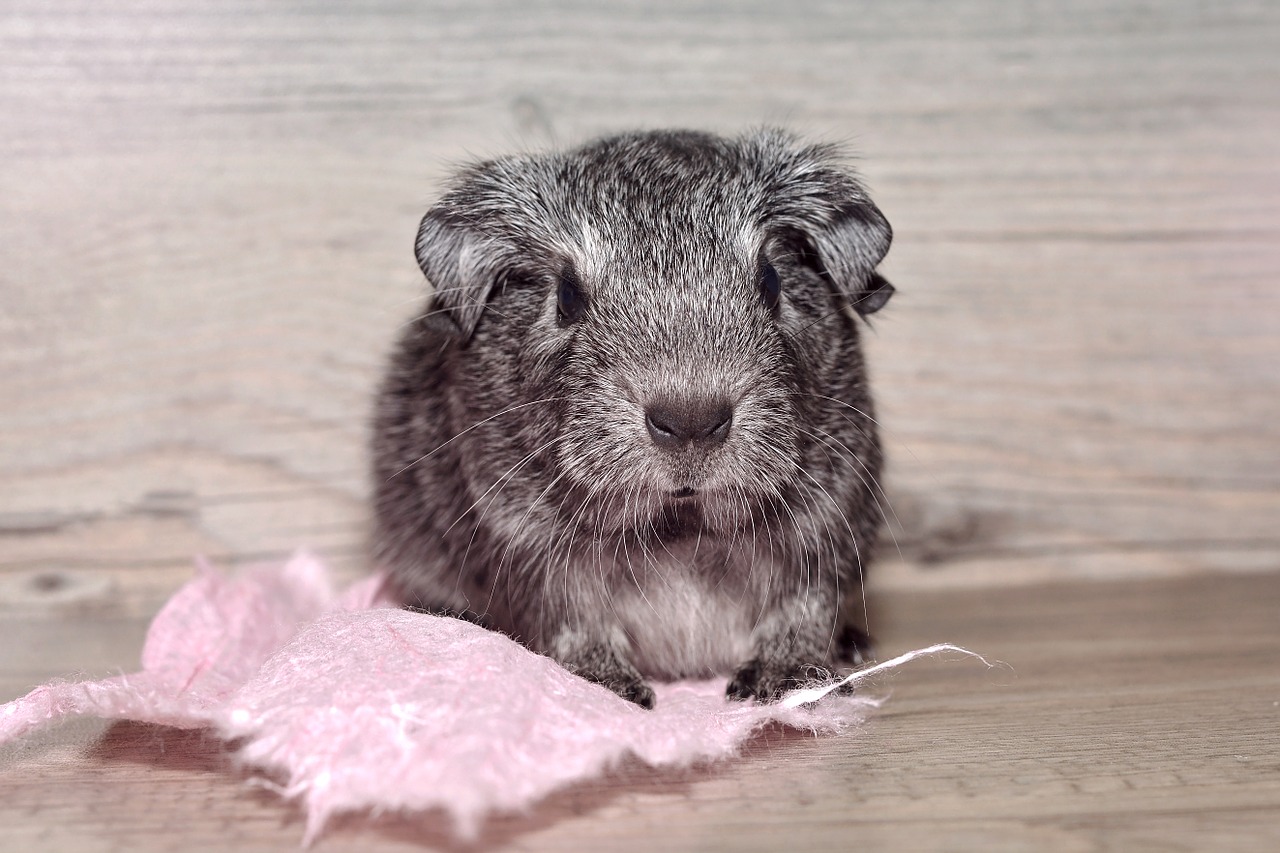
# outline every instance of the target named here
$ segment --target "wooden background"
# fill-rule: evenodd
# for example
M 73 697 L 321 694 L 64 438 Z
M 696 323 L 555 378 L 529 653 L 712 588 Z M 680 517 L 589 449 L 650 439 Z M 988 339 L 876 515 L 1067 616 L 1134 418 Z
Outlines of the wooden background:
M 773 849 L 790 837 L 840 849 L 856 836 L 876 847 L 1167 847 L 1175 841 L 1264 850 L 1280 837 L 1280 664 L 1280 9 L 1268 3 L 741 2 L 126 2 L 0 0 L 0 701 L 55 675 L 133 668 L 147 619 L 188 576 L 196 553 L 227 567 L 311 547 L 350 577 L 367 569 L 365 438 L 371 389 L 393 336 L 425 292 L 411 252 L 415 226 L 451 165 L 471 157 L 579 140 L 614 129 L 684 125 L 729 131 L 769 121 L 851 145 L 898 237 L 884 269 L 900 292 L 876 321 L 870 355 L 887 430 L 893 538 L 872 582 L 886 652 L 940 640 L 967 641 L 1011 661 L 1021 677 L 1007 683 L 943 667 L 914 673 L 862 741 L 762 744 L 724 773 L 683 780 L 636 774 L 557 799 L 530 818 L 500 824 L 483 845 L 597 850 L 599 843 Z M 143 730 L 75 727 L 0 756 L 0 819 L 34 849 L 216 849 L 234 833 L 244 850 L 293 845 L 300 827 L 211 768 L 221 755 L 206 743 Z M 332 844 L 445 846 L 438 822 L 346 827 Z M 1088 744 L 1045 752 L 1077 725 Z

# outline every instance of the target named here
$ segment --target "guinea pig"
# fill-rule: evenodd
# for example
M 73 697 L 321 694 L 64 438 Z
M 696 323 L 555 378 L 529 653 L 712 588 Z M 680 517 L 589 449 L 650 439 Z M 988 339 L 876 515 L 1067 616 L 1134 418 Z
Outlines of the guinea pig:
M 467 166 L 420 222 L 416 257 L 434 292 L 398 341 L 377 399 L 373 433 L 374 555 L 410 607 L 479 620 L 645 708 L 655 703 L 649 680 L 729 675 L 728 696 L 765 701 L 864 653 L 862 579 L 878 534 L 882 458 L 860 343 L 859 320 L 885 305 L 894 288 L 874 270 L 889 248 L 892 229 L 837 149 L 770 129 L 728 138 L 692 131 L 637 132 L 600 139 L 573 150 L 505 157 Z

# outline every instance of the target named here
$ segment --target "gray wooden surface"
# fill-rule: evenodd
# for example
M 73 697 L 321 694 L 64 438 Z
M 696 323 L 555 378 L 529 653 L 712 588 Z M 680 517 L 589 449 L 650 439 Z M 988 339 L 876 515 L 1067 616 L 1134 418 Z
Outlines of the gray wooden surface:
M 886 650 L 965 636 L 1001 651 L 1041 628 L 1004 608 L 1029 608 L 1058 629 L 1027 651 L 1040 679 L 995 690 L 953 667 L 913 675 L 889 711 L 920 723 L 875 721 L 863 741 L 785 744 L 702 784 L 647 777 L 621 795 L 570 797 L 488 843 L 592 848 L 619 813 L 667 846 L 767 847 L 810 830 L 827 848 L 860 831 L 877 847 L 1169 847 L 1197 837 L 1221 846 L 1273 848 L 1280 800 L 1275 762 L 1280 550 L 1280 8 L 1266 2 L 892 3 L 296 3 L 0 1 L 0 701 L 55 675 L 132 668 L 147 620 L 204 553 L 227 567 L 309 546 L 351 577 L 367 570 L 364 444 L 370 392 L 393 335 L 424 293 L 410 248 L 417 222 L 453 162 L 517 148 L 570 143 L 617 128 L 687 125 L 727 131 L 768 121 L 852 145 L 898 236 L 884 269 L 900 292 L 877 320 L 870 355 L 886 424 L 894 518 L 873 589 L 912 617 L 910 631 L 881 616 Z M 297 839 L 274 810 L 203 772 L 218 757 L 181 737 L 127 730 L 84 753 L 81 726 L 41 744 L 40 784 L 22 761 L 0 764 L 5 825 L 21 814 L 28 849 L 215 849 L 229 820 L 263 848 Z M 888 780 L 888 794 L 824 801 L 813 789 L 851 779 Z M 163 798 L 170 811 L 120 803 L 104 784 Z M 436 844 L 421 828 L 372 836 L 370 843 Z M 1212 761 L 1176 750 L 1177 739 L 1222 744 Z M 1110 617 L 1145 635 L 1141 646 L 1109 640 Z M 1142 750 L 1144 719 L 1168 735 L 1166 749 Z M 769 834 L 739 814 L 773 802 Z M 118 808 L 142 815 L 117 834 L 106 816 Z M 1066 802 L 1049 821 L 1029 803 Z M 1062 767 L 1090 768 L 1083 778 L 1053 776 Z M 1078 719 L 1081 678 L 1094 691 Z M 818 796 L 820 821 L 801 801 Z

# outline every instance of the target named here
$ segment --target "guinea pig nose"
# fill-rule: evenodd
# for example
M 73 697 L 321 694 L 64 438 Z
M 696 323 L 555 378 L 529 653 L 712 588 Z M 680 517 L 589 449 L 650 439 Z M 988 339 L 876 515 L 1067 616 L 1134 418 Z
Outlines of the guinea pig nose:
M 707 449 L 717 446 L 726 440 L 732 421 L 732 407 L 720 401 L 700 402 L 661 402 L 650 405 L 646 410 L 646 425 L 653 442 L 663 449 L 673 449 L 681 447 L 688 443 L 695 443 Z

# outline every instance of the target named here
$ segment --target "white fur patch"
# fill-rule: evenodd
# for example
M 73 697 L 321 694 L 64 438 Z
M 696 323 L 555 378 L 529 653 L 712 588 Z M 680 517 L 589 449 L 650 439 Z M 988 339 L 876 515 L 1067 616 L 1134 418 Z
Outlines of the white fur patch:
M 634 583 L 616 585 L 610 602 L 630 643 L 632 661 L 645 676 L 668 679 L 730 674 L 751 656 L 753 631 L 761 611 L 761 604 L 750 588 L 746 589 L 730 575 L 722 578 L 705 576 L 693 562 L 694 544 L 681 542 L 634 561 L 645 565 L 634 570 Z

